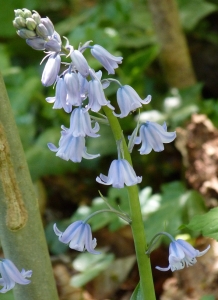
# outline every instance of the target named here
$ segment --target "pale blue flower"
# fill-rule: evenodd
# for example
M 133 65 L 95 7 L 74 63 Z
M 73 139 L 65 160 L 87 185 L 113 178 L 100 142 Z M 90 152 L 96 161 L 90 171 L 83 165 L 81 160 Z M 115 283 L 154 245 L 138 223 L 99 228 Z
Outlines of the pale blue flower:
M 68 113 L 72 111 L 72 104 L 68 103 L 67 100 L 67 87 L 65 82 L 63 78 L 61 77 L 59 77 L 57 81 L 56 89 L 55 93 L 55 97 L 47 97 L 46 100 L 49 103 L 54 103 L 53 108 L 54 109 L 60 109 L 62 108 Z
M 95 46 L 90 46 L 92 55 L 99 61 L 108 72 L 108 74 L 115 74 L 115 73 L 114 69 L 118 68 L 118 64 L 121 64 L 122 62 L 123 57 L 118 57 L 114 56 L 101 46 L 99 45 L 93 45 Z
M 104 93 L 103 88 L 103 87 L 100 80 L 102 72 L 98 72 L 96 73 L 92 70 L 90 68 L 90 76 L 93 78 L 89 82 L 88 92 L 89 102 L 87 109 L 91 109 L 92 111 L 97 112 L 101 109 L 101 107 L 106 105 L 107 106 L 111 109 L 114 110 L 114 107 L 110 105 L 110 101 L 107 100 Z
M 187 267 L 192 266 L 197 262 L 196 257 L 199 257 L 203 255 L 209 250 L 210 246 L 210 245 L 203 251 L 201 252 L 192 247 L 189 243 L 181 239 L 179 239 L 170 243 L 169 252 L 169 265 L 167 268 L 163 268 L 156 266 L 156 270 L 157 269 L 161 271 L 167 271 L 171 269 L 171 271 L 179 270 L 184 268 L 185 266 Z
M 81 162 L 82 158 L 89 159 L 93 159 L 101 155 L 98 155 L 100 154 L 94 155 L 88 154 L 86 150 L 85 143 L 85 139 L 82 135 L 77 137 L 73 136 L 71 129 L 68 129 L 63 126 L 62 127 L 63 131 L 61 131 L 61 137 L 59 141 L 59 148 L 57 148 L 54 144 L 50 143 L 48 143 L 48 147 L 51 151 L 56 152 L 56 156 L 58 156 L 63 159 L 67 161 L 70 160 L 76 163 Z
M 98 177 L 96 179 L 97 182 L 106 185 L 111 185 L 115 188 L 123 188 L 124 184 L 128 186 L 136 185 L 142 181 L 142 177 L 136 176 L 136 174 L 132 167 L 127 160 L 123 159 L 116 159 L 118 160 L 113 160 L 109 169 L 108 176 L 106 176 L 102 174 Z
M 64 79 L 66 86 L 67 91 L 67 95 L 66 102 L 74 106 L 80 106 L 82 103 L 83 98 L 81 97 L 80 92 L 80 84 L 78 76 L 78 74 L 73 72 L 68 72 L 64 75 Z
M 4 287 L 0 290 L 0 293 L 5 293 L 13 288 L 14 288 L 16 282 L 17 283 L 23 285 L 29 284 L 31 281 L 25 278 L 27 277 L 27 278 L 31 277 L 32 273 L 32 271 L 31 270 L 27 271 L 26 272 L 23 268 L 21 272 L 19 272 L 19 271 L 12 261 L 11 261 L 8 259 L 2 259 L 4 260 L 0 261 L 0 272 L 1 276 L 0 281 L 0 285 Z
M 85 58 L 82 53 L 78 50 L 72 50 L 72 46 L 70 47 L 71 51 L 70 56 L 72 60 L 73 64 L 81 75 L 85 77 L 87 77 L 89 74 L 89 66 Z
M 167 132 L 167 127 L 165 122 L 162 126 L 154 122 L 147 121 L 147 122 L 142 124 L 139 131 L 139 137 L 135 137 L 134 144 L 137 144 L 142 143 L 140 150 L 139 148 L 140 154 L 149 154 L 152 150 L 152 148 L 155 152 L 159 152 L 164 150 L 164 143 L 169 143 L 173 141 L 176 137 L 176 132 Z
M 133 111 L 142 106 L 142 104 L 148 104 L 151 100 L 151 95 L 147 96 L 143 101 L 132 87 L 128 85 L 124 85 L 117 90 L 117 99 L 118 105 L 120 109 L 121 113 L 120 114 L 116 114 L 114 111 L 114 115 L 121 118 L 125 117 L 132 111 Z
M 96 247 L 97 243 L 96 238 L 92 239 L 92 234 L 91 230 L 90 225 L 82 221 L 76 221 L 67 227 L 67 229 L 63 232 L 61 232 L 57 227 L 55 223 L 53 227 L 55 233 L 58 237 L 61 242 L 65 244 L 69 244 L 69 248 L 82 252 L 86 250 L 91 253 L 94 254 L 100 254 L 100 252 L 95 251 L 94 248 Z
M 80 136 L 84 136 L 82 137 L 88 136 L 93 137 L 97 137 L 100 135 L 95 133 L 98 132 L 100 127 L 98 123 L 96 121 L 94 128 L 93 127 L 92 129 L 90 116 L 87 110 L 83 108 L 79 107 L 80 108 L 75 108 L 72 113 L 70 119 L 70 130 L 73 136 L 77 137 Z
M 41 81 L 44 86 L 51 86 L 56 81 L 60 68 L 61 59 L 59 54 L 57 53 L 51 53 L 47 62 L 44 68 L 42 75 Z

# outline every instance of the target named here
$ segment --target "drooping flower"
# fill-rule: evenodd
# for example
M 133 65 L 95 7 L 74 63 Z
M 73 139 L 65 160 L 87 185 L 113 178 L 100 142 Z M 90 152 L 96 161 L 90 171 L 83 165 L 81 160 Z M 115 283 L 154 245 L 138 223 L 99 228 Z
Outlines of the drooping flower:
M 82 252 L 86 250 L 91 253 L 94 254 L 100 254 L 100 252 L 94 250 L 95 246 L 96 247 L 97 243 L 96 238 L 92 239 L 92 234 L 91 230 L 90 225 L 85 222 L 81 221 L 77 221 L 68 226 L 64 232 L 61 232 L 57 227 L 55 223 L 53 227 L 55 233 L 58 237 L 61 242 L 65 244 L 69 244 L 69 248 Z
M 54 109 L 60 109 L 62 108 L 68 113 L 72 111 L 72 104 L 68 103 L 67 100 L 67 87 L 65 82 L 63 78 L 61 77 L 59 77 L 57 81 L 55 96 L 56 97 L 47 97 L 46 100 L 49 103 L 54 103 L 53 108 Z
M 91 46 L 90 45 L 91 50 L 91 54 L 99 61 L 108 72 L 108 74 L 115 74 L 115 73 L 114 69 L 118 68 L 118 64 L 121 64 L 122 62 L 123 57 L 118 57 L 114 56 L 101 46 L 96 44 L 97 45 Z
M 181 239 L 176 239 L 178 240 L 175 240 L 170 243 L 169 252 L 169 265 L 167 268 L 163 268 L 156 266 L 156 270 L 157 269 L 161 271 L 167 271 L 171 269 L 171 271 L 179 270 L 184 268 L 185 266 L 187 267 L 192 266 L 197 262 L 196 257 L 199 257 L 203 255 L 209 250 L 210 246 L 210 245 L 203 251 L 201 251 L 197 250 L 193 247 L 187 242 Z
M 176 137 L 176 132 L 167 132 L 167 127 L 165 122 L 162 126 L 154 122 L 147 121 L 141 125 L 139 132 L 139 137 L 136 137 L 134 141 L 133 140 L 134 144 L 138 144 L 142 143 L 140 150 L 139 148 L 140 154 L 149 154 L 152 150 L 152 148 L 155 152 L 159 152 L 164 150 L 164 143 L 169 143 L 173 141 Z
M 111 185 L 115 188 L 123 188 L 124 184 L 128 186 L 136 185 L 142 181 L 142 177 L 136 176 L 136 174 L 133 168 L 126 159 L 118 159 L 117 160 L 113 160 L 109 169 L 108 176 L 106 176 L 102 174 L 98 177 L 96 179 L 97 182 L 106 185 Z
M 67 100 L 66 98 L 67 103 L 72 105 L 75 106 L 80 106 L 82 103 L 83 98 L 81 97 L 80 92 L 80 85 L 79 81 L 78 74 L 70 71 L 71 72 L 67 72 L 64 76 L 64 80 L 66 85 L 67 93 Z
M 128 85 L 123 85 L 125 86 L 121 86 L 117 91 L 117 99 L 118 105 L 120 109 L 121 113 L 120 114 L 116 114 L 114 111 L 114 115 L 121 118 L 125 117 L 132 111 L 133 111 L 142 106 L 142 104 L 147 104 L 151 101 L 151 97 L 149 94 L 143 101 L 132 87 Z
M 71 45 L 70 50 L 71 48 L 71 51 L 70 56 L 72 60 L 73 64 L 81 75 L 85 77 L 87 77 L 89 74 L 89 66 L 85 58 L 82 53 L 78 50 L 73 50 Z
M 44 68 L 42 75 L 41 81 L 44 86 L 50 86 L 56 81 L 60 68 L 61 59 L 59 54 L 57 53 L 51 53 L 47 62 Z
M 76 163 L 81 162 L 82 158 L 89 159 L 93 159 L 99 156 L 100 156 L 100 154 L 92 155 L 87 153 L 85 145 L 85 139 L 82 135 L 77 137 L 73 136 L 71 129 L 68 129 L 63 126 L 62 127 L 63 131 L 61 131 L 61 137 L 59 141 L 59 148 L 57 148 L 54 144 L 50 143 L 48 143 L 48 147 L 51 151 L 56 152 L 56 156 L 58 156 L 63 159 L 67 161 L 70 160 Z
M 92 111 L 97 112 L 101 109 L 101 107 L 106 105 L 107 106 L 111 109 L 114 110 L 114 108 L 106 98 L 103 89 L 103 87 L 100 80 L 101 76 L 102 73 L 100 72 L 95 73 L 94 71 L 90 69 L 90 76 L 93 78 L 89 82 L 88 92 L 89 102 L 87 109 L 91 109 Z
M 14 288 L 16 282 L 17 283 L 23 285 L 29 284 L 31 281 L 25 278 L 27 277 L 27 278 L 31 277 L 32 273 L 32 271 L 31 270 L 27 271 L 26 272 L 23 268 L 21 272 L 19 272 L 19 271 L 12 261 L 11 261 L 8 259 L 2 259 L 4 260 L 0 261 L 0 272 L 1 276 L 0 281 L 0 285 L 4 287 L 0 290 L 0 293 L 5 293 L 13 288 Z
M 100 135 L 95 133 L 99 131 L 99 125 L 96 121 L 94 128 L 91 127 L 91 121 L 90 116 L 87 110 L 83 108 L 79 107 L 80 108 L 75 108 L 72 113 L 70 119 L 70 130 L 73 136 L 77 137 L 80 136 L 84 136 L 82 137 L 88 136 L 93 137 L 97 137 Z

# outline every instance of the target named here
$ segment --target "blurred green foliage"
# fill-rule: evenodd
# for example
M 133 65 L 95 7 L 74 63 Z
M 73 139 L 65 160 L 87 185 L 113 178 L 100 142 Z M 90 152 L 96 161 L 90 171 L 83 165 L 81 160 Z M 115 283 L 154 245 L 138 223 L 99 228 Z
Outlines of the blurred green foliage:
M 14 16 L 14 9 L 25 7 L 39 12 L 43 17 L 48 16 L 53 22 L 57 31 L 68 38 L 71 44 L 78 48 L 79 43 L 83 43 L 89 40 L 106 48 L 115 55 L 122 55 L 124 59 L 115 76 L 124 84 L 132 85 L 142 98 L 152 94 L 152 100 L 150 104 L 145 106 L 141 112 L 141 116 L 161 122 L 167 121 L 173 131 L 178 126 L 183 126 L 193 113 L 197 112 L 206 114 L 218 127 L 218 105 L 217 100 L 212 98 L 206 100 L 198 98 L 205 83 L 200 81 L 196 86 L 180 91 L 175 90 L 169 91 L 166 85 L 158 63 L 159 48 L 149 12 L 147 7 L 146 0 L 83 1 L 75 0 L 10 0 L 1 2 L 0 19 L 0 70 L 3 74 L 33 181 L 35 181 L 48 175 L 60 176 L 65 173 L 70 174 L 78 172 L 81 166 L 85 170 L 92 170 L 94 174 L 102 172 L 106 174 L 111 159 L 116 153 L 116 147 L 109 127 L 101 125 L 100 138 L 89 140 L 87 145 L 89 153 L 101 153 L 101 158 L 90 161 L 83 161 L 81 165 L 64 161 L 57 157 L 47 147 L 47 143 L 51 142 L 57 145 L 60 135 L 60 125 L 69 126 L 69 115 L 60 110 L 52 110 L 52 106 L 45 101 L 46 96 L 54 96 L 54 89 L 42 87 L 40 79 L 45 62 L 40 65 L 44 53 L 31 49 L 17 36 L 12 24 Z M 192 230 L 217 239 L 217 208 L 204 215 L 206 210 L 203 198 L 195 191 L 187 189 L 183 183 L 181 156 L 168 144 L 164 153 L 152 153 L 148 156 L 140 156 L 134 149 L 133 158 L 137 174 L 144 176 L 142 186 L 148 186 L 140 191 L 140 198 L 145 227 L 149 241 L 159 231 L 167 231 L 173 235 L 186 231 Z M 182 24 L 189 41 L 195 40 L 200 43 L 207 43 L 218 46 L 218 35 L 209 18 L 213 14 L 217 19 L 218 13 L 218 4 L 216 0 L 177 0 Z M 91 279 L 108 266 L 113 259 L 113 255 L 103 253 L 102 256 L 91 256 L 94 261 L 90 260 L 89 252 L 78 257 L 78 261 L 87 257 L 88 264 L 79 276 L 73 279 L 75 284 L 80 286 Z M 60 230 L 64 230 L 71 222 L 80 219 L 85 219 L 90 213 L 106 207 L 104 201 L 99 197 L 94 199 L 90 205 L 81 205 L 69 219 L 59 218 L 57 225 Z M 111 230 L 116 230 L 126 224 L 112 213 L 103 213 L 95 216 L 89 223 L 94 231 L 106 226 Z M 128 213 L 127 195 L 125 189 L 117 190 L 110 188 L 107 193 L 107 199 L 112 206 Z M 67 245 L 60 243 L 54 234 L 52 227 L 53 221 L 46 228 L 46 235 L 50 251 L 54 254 L 59 254 L 67 251 Z M 134 118 L 138 115 L 135 113 L 120 121 L 125 132 L 130 135 L 136 124 Z M 116 107 L 116 101 L 115 88 L 112 84 L 106 91 L 108 97 Z M 91 66 L 97 70 L 102 66 L 87 52 L 84 52 Z M 10 292 L 0 297 L 5 300 L 14 299 Z M 139 288 L 135 292 L 131 299 L 138 299 Z M 183 226 L 179 229 L 179 225 L 190 223 L 187 227 Z M 214 299 L 208 295 L 201 299 Z M 103 79 L 109 76 L 104 72 Z

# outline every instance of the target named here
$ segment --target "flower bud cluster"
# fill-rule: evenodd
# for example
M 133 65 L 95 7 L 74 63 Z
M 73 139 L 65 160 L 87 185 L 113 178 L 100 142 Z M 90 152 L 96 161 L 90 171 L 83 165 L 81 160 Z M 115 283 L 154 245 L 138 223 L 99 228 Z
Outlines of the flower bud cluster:
M 31 12 L 30 10 L 23 8 L 25 9 L 19 9 L 15 10 L 15 18 L 13 21 L 13 26 L 17 29 L 17 33 L 21 38 L 26 39 L 27 44 L 36 50 L 45 50 L 49 51 L 60 52 L 61 48 L 61 40 L 59 34 L 54 30 L 54 26 L 49 17 L 43 18 L 35 11 Z

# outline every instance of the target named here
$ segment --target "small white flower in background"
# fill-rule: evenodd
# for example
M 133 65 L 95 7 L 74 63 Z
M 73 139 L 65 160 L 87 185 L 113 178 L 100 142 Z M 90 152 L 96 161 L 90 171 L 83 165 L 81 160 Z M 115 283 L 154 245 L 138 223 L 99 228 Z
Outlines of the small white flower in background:
M 72 134 L 71 129 L 68 129 L 63 126 L 62 127 L 63 131 L 61 131 L 61 137 L 59 141 L 59 148 L 57 148 L 54 144 L 50 143 L 47 144 L 49 149 L 54 152 L 56 152 L 56 156 L 58 156 L 64 160 L 68 161 L 69 160 L 70 160 L 76 163 L 81 162 L 82 158 L 89 159 L 93 159 L 100 156 L 100 154 L 92 155 L 87 153 L 85 145 L 85 137 L 81 136 L 75 137 Z
M 56 80 L 60 69 L 61 59 L 59 54 L 57 53 L 51 53 L 47 62 L 44 68 L 42 75 L 41 81 L 44 86 L 51 86 Z
M 91 127 L 91 121 L 90 116 L 87 110 L 83 108 L 79 107 L 80 108 L 75 108 L 72 113 L 70 119 L 70 130 L 72 134 L 72 135 L 76 137 L 81 136 L 86 137 L 84 136 L 96 137 L 100 137 L 98 136 L 100 135 L 95 133 L 98 132 L 100 128 L 99 124 L 96 121 L 94 128 Z
M 179 270 L 184 268 L 185 266 L 187 267 L 192 266 L 197 262 L 196 257 L 199 257 L 203 255 L 209 250 L 210 246 L 210 245 L 203 251 L 201 252 L 193 247 L 187 242 L 181 239 L 177 239 L 170 243 L 169 250 L 169 265 L 167 268 L 163 268 L 156 266 L 156 270 L 157 269 L 161 271 L 167 271 L 171 269 L 171 271 Z
M 115 116 L 122 118 L 126 117 L 131 111 L 133 111 L 142 106 L 141 104 L 147 104 L 151 101 L 151 97 L 149 94 L 143 101 L 132 87 L 128 85 L 124 85 L 117 90 L 117 99 L 118 105 L 120 109 L 121 113 L 119 114 L 114 113 Z
M 122 63 L 122 61 L 123 57 L 118 57 L 114 56 L 107 51 L 106 49 L 99 45 L 93 45 L 95 46 L 90 46 L 91 50 L 91 54 L 99 61 L 108 72 L 108 74 L 115 74 L 114 68 L 115 69 L 119 67 L 119 66 L 117 65 Z
M 32 273 L 32 270 L 26 271 L 23 269 L 22 269 L 21 273 L 14 264 L 13 262 L 8 259 L 2 259 L 2 261 L 0 261 L 0 272 L 1 276 L 0 281 L 0 285 L 4 287 L 1 290 L 0 288 L 0 293 L 5 293 L 13 288 L 14 288 L 16 282 L 17 283 L 22 285 L 26 285 L 30 283 L 31 281 L 25 278 L 27 277 L 27 278 L 31 277 Z
M 106 185 L 111 185 L 115 188 L 123 188 L 124 184 L 128 186 L 136 185 L 142 181 L 142 177 L 136 176 L 136 174 L 133 168 L 126 159 L 118 159 L 117 160 L 113 160 L 109 169 L 108 176 L 106 176 L 102 174 L 98 177 L 96 179 L 97 182 Z
M 82 221 L 77 221 L 68 226 L 64 232 L 61 232 L 57 227 L 55 223 L 53 227 L 55 233 L 58 237 L 60 242 L 64 243 L 65 244 L 69 244 L 69 248 L 82 252 L 86 250 L 91 253 L 94 254 L 100 254 L 100 252 L 94 250 L 95 246 L 96 247 L 97 243 L 96 238 L 92 239 L 92 234 L 91 230 L 90 225 Z
M 165 122 L 162 126 L 154 122 L 153 122 L 148 121 L 141 125 L 141 126 L 139 130 L 139 137 L 135 137 L 133 141 L 134 144 L 138 144 L 142 143 L 142 145 L 140 149 L 139 148 L 140 154 L 149 154 L 152 150 L 152 148 L 155 152 L 159 152 L 164 150 L 164 143 L 169 143 L 173 141 L 176 137 L 176 132 L 167 132 L 167 127 Z

